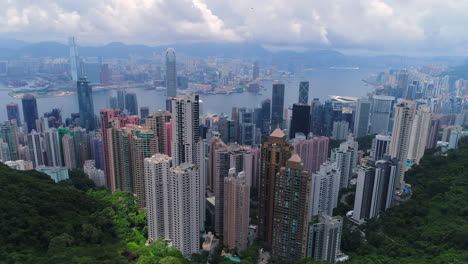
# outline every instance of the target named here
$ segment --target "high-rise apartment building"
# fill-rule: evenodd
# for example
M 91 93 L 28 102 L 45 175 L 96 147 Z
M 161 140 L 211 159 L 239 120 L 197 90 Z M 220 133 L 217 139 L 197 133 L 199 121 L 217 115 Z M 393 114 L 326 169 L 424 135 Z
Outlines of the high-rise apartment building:
M 345 142 L 341 143 L 339 148 L 334 151 L 335 160 L 337 164 L 337 168 L 341 171 L 340 188 L 348 188 L 353 170 L 357 166 L 357 161 L 358 143 L 351 138 L 347 138 L 349 139 Z
M 70 134 L 66 133 L 62 138 L 63 153 L 64 159 L 64 165 L 69 169 L 73 169 L 77 168 L 76 160 L 75 155 L 75 148 L 73 138 Z
M 272 258 L 287 262 L 299 260 L 306 257 L 307 247 L 307 237 L 309 222 L 310 199 L 311 189 L 311 180 L 308 173 L 302 169 L 304 169 L 302 161 L 298 154 L 293 153 L 286 163 L 286 166 L 281 168 L 276 176 L 275 183 L 274 198 L 272 244 Z
M 45 132 L 44 133 L 44 138 L 45 142 L 46 152 L 45 159 L 46 157 L 46 162 L 45 162 L 47 166 L 56 167 L 61 167 L 63 166 L 62 157 L 62 151 L 60 139 L 58 131 L 55 129 L 50 129 Z
M 270 135 L 267 141 L 262 146 L 262 158 L 260 178 L 259 195 L 259 237 L 264 243 L 265 248 L 270 249 L 272 244 L 273 224 L 273 215 L 275 203 L 275 185 L 276 176 L 280 169 L 286 165 L 286 161 L 290 158 L 293 148 L 287 141 L 286 136 L 280 128 L 276 128 Z
M 223 243 L 230 249 L 237 249 L 240 253 L 247 248 L 249 229 L 249 217 L 250 195 L 250 187 L 246 182 L 245 175 L 243 172 L 237 173 L 234 168 L 229 169 L 228 177 L 224 177 L 224 190 L 225 194 L 224 205 Z
M 44 149 L 45 151 L 44 142 L 44 141 L 41 135 L 34 130 L 32 130 L 30 134 L 27 135 L 27 140 L 30 153 L 30 157 L 34 167 L 35 168 L 39 166 L 45 166 Z
M 420 105 L 415 114 L 414 119 L 412 124 L 411 133 L 409 141 L 408 154 L 408 162 L 419 164 L 420 159 L 423 157 L 425 151 L 428 138 L 429 134 L 431 115 L 429 107 L 425 105 Z
M 356 193 L 353 214 L 350 218 L 357 223 L 360 224 L 371 218 L 377 217 L 380 213 L 385 211 L 393 205 L 395 184 L 397 180 L 397 164 L 394 160 L 390 160 L 390 158 L 387 154 L 384 159 L 376 162 L 370 160 L 370 164 L 360 166 L 358 169 L 358 176 L 356 188 Z
M 84 128 L 89 131 L 95 130 L 96 124 L 94 110 L 94 106 L 92 92 L 92 88 L 89 84 L 87 77 L 80 77 L 77 83 L 77 88 L 78 100 L 80 116 L 80 126 Z
M 385 135 L 379 134 L 373 139 L 372 144 L 371 157 L 375 160 L 377 161 L 383 159 L 385 155 L 389 155 L 391 140 L 391 136 L 389 135 Z
M 346 139 L 349 133 L 349 123 L 346 121 L 337 121 L 333 122 L 333 127 L 331 139 L 336 140 L 342 140 Z
M 311 218 L 320 214 L 321 213 L 325 213 L 329 215 L 333 215 L 333 209 L 336 208 L 338 201 L 338 195 L 340 187 L 340 178 L 341 174 L 340 170 L 336 167 L 336 163 L 325 162 L 321 165 L 319 171 L 312 174 L 312 187 L 310 204 L 311 204 L 310 216 Z
M 408 154 L 412 125 L 415 113 L 415 102 L 411 101 L 406 101 L 396 105 L 393 129 L 392 132 L 392 138 L 390 148 L 390 156 L 398 160 L 397 173 L 397 180 L 395 185 L 397 189 L 402 189 L 404 184 L 404 174 L 406 170 L 406 165 Z
M 16 125 L 15 121 L 6 121 L 2 124 L 0 124 L 0 138 L 2 139 L 4 143 L 8 145 L 8 149 L 10 160 L 18 160 L 20 159 L 19 152 L 19 142 L 17 125 Z
M 283 129 L 283 125 L 284 117 L 283 119 L 284 103 L 285 85 L 281 83 L 275 83 L 277 84 L 273 84 L 272 93 L 272 98 L 271 119 L 271 130 L 273 130 L 277 128 L 278 127 L 282 129 Z
M 318 218 L 318 223 L 311 225 L 309 229 L 308 244 L 307 257 L 311 257 L 318 261 L 326 261 L 331 263 L 335 263 L 340 258 L 347 259 L 343 255 L 340 250 L 342 231 L 343 220 L 341 216 L 332 217 L 325 214 L 321 214 Z
M 37 130 L 36 123 L 37 118 L 38 120 L 38 111 L 36 99 L 33 95 L 29 94 L 25 94 L 22 99 L 23 115 L 25 123 L 26 123 L 27 131 L 29 133 L 33 130 Z
M 295 151 L 301 158 L 304 164 L 304 170 L 311 174 L 316 172 L 320 169 L 320 165 L 327 161 L 328 156 L 328 152 L 329 140 L 327 137 L 314 137 L 311 133 L 308 139 L 297 139 L 293 141 L 293 146 Z
M 200 203 L 199 197 L 200 191 L 200 184 L 198 170 L 193 164 L 184 163 L 176 167 L 172 166 L 172 158 L 163 154 L 157 154 L 149 158 L 145 158 L 145 180 L 146 196 L 148 215 L 148 236 L 150 241 L 161 238 L 169 241 L 187 257 L 195 253 L 199 253 Z
M 158 151 L 159 153 L 163 153 L 170 156 L 171 154 L 172 153 L 167 153 L 166 150 L 168 146 L 171 142 L 166 141 L 166 123 L 168 123 L 171 119 L 171 113 L 169 112 L 154 112 L 153 114 L 146 117 L 146 126 L 147 126 L 153 131 L 154 131 L 157 137 L 158 143 Z
M 436 148 L 437 144 L 438 135 L 440 128 L 440 119 L 438 118 L 432 118 L 430 122 L 429 129 L 429 134 L 427 140 L 426 148 Z
M 175 98 L 177 95 L 177 82 L 176 61 L 176 55 L 174 49 L 170 48 L 168 48 L 166 52 L 166 79 L 167 97 Z

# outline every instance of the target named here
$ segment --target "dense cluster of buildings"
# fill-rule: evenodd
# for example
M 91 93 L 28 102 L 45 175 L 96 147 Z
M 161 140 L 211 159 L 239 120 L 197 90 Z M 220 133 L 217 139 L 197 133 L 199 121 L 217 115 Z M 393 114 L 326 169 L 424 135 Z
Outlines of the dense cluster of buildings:
M 363 99 L 336 97 L 322 103 L 316 97 L 309 102 L 309 81 L 300 81 L 298 99 L 291 108 L 285 106 L 285 84 L 273 83 L 271 99 L 263 100 L 257 109 L 233 108 L 231 116 L 203 114 L 199 95 L 178 95 L 178 88 L 175 50 L 167 49 L 166 57 L 167 109 L 149 114 L 148 107 L 138 108 L 136 95 L 122 90 L 110 99 L 110 108 L 99 110 L 99 117 L 95 114 L 91 85 L 80 69 L 75 44 L 71 43 L 72 78 L 77 82 L 79 112 L 64 120 L 57 108 L 39 118 L 36 97 L 28 95 L 22 98 L 23 120 L 17 104 L 6 105 L 9 120 L 0 124 L 0 159 L 10 167 L 23 170 L 34 169 L 48 174 L 56 181 L 68 179 L 68 169 L 81 169 L 97 185 L 112 191 L 125 191 L 134 194 L 140 207 L 148 211 L 148 242 L 163 238 L 187 256 L 200 252 L 200 234 L 208 232 L 221 240 L 228 250 L 244 251 L 257 237 L 274 260 L 289 262 L 308 257 L 332 263 L 348 259 L 340 250 L 343 217 L 333 214 L 338 204 L 339 191 L 356 184 L 354 208 L 346 215 L 354 224 L 361 224 L 407 199 L 411 193 L 411 187 L 405 183 L 404 176 L 409 167 L 419 163 L 427 148 L 442 147 L 442 151 L 456 148 L 461 138 L 468 135 L 462 126 L 468 124 L 468 103 L 461 98 L 468 92 L 463 82 L 406 71 L 379 73 L 378 88 Z M 360 150 L 357 138 L 374 134 L 371 150 Z M 259 78 L 259 65 L 255 62 L 252 67 L 252 80 Z M 258 204 L 258 215 L 251 216 L 251 200 Z M 330 150 L 330 140 L 340 141 L 337 147 Z

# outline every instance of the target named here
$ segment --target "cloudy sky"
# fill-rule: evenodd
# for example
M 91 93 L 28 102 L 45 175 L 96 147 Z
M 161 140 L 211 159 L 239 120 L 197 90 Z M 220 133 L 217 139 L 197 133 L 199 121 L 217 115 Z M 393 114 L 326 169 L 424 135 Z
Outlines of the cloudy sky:
M 153 45 L 186 42 L 254 42 L 273 48 L 328 48 L 352 52 L 386 53 L 409 54 L 414 53 L 467 55 L 468 49 L 468 0 L 255 0 L 62 0 L 58 1 L 46 0 L 0 0 L 0 37 L 34 41 L 54 40 L 64 42 L 68 36 L 74 35 L 84 44 L 97 44 L 115 41 Z

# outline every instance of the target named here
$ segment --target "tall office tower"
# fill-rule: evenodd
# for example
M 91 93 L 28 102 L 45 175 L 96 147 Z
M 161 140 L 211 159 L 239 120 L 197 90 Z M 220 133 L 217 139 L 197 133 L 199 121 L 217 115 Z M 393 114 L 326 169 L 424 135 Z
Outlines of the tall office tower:
M 197 205 L 198 211 L 194 213 L 191 217 L 198 217 L 199 231 L 204 229 L 204 224 L 205 214 L 199 212 L 205 212 L 206 186 L 205 180 L 206 176 L 205 159 L 205 149 L 203 140 L 201 140 L 199 131 L 200 127 L 199 121 L 200 117 L 199 99 L 198 95 L 183 95 L 172 99 L 172 115 L 171 119 L 172 127 L 172 153 L 173 165 L 177 171 L 184 171 L 184 173 L 179 173 L 181 177 L 187 174 L 197 179 L 192 179 L 199 185 L 186 187 L 189 188 L 196 189 L 198 193 L 198 197 L 192 195 L 192 199 L 197 201 Z
M 153 131 L 154 131 L 157 137 L 158 143 L 158 153 L 163 153 L 170 156 L 172 154 L 167 152 L 166 151 L 168 145 L 172 143 L 170 141 L 166 141 L 166 123 L 168 123 L 171 119 L 171 113 L 169 112 L 154 112 L 153 114 L 146 117 L 146 126 L 147 126 Z
M 296 133 L 303 133 L 304 135 L 308 135 L 310 131 L 310 105 L 304 104 L 293 104 L 292 117 L 290 125 L 290 131 L 289 138 L 291 139 L 295 138 Z
M 157 154 L 149 158 L 145 158 L 145 178 L 146 194 L 148 217 L 148 237 L 150 241 L 161 239 L 168 240 L 187 257 L 195 253 L 199 252 L 200 203 L 199 196 L 199 190 L 200 186 L 198 170 L 193 164 L 184 163 L 176 167 L 172 167 L 172 160 L 169 156 L 162 154 Z
M 96 124 L 94 110 L 94 106 L 92 92 L 92 88 L 89 83 L 86 77 L 81 77 L 77 83 L 77 88 L 78 100 L 80 116 L 80 126 L 90 131 L 94 130 L 96 128 Z
M 256 128 L 254 122 L 254 112 L 250 109 L 242 108 L 238 111 L 237 115 L 238 127 L 238 138 L 237 142 L 242 145 L 250 145 L 252 146 L 256 144 Z
M 406 69 L 402 69 L 397 75 L 397 89 L 401 96 L 403 95 L 403 91 L 405 91 L 409 81 L 409 75 L 407 70 Z
M 307 81 L 301 81 L 299 85 L 299 96 L 298 103 L 300 104 L 307 105 L 308 103 L 309 86 L 309 82 Z
M 391 140 L 391 136 L 389 135 L 385 135 L 379 134 L 373 139 L 372 144 L 371 157 L 376 161 L 383 159 L 385 155 L 389 155 Z
M 168 48 L 166 52 L 166 79 L 167 97 L 175 98 L 177 95 L 177 82 L 176 61 L 176 55 L 174 49 L 170 48 Z
M 137 97 L 135 93 L 133 92 L 129 92 L 125 94 L 125 108 L 131 116 L 132 115 L 138 115 L 138 108 Z
M 45 134 L 44 135 L 46 151 L 46 153 L 45 158 L 46 156 L 46 166 L 57 167 L 61 167 L 63 166 L 62 157 L 62 151 L 61 144 L 58 131 L 55 129 L 50 129 L 43 133 Z
M 25 94 L 22 99 L 23 115 L 27 128 L 27 132 L 29 133 L 33 130 L 37 129 L 36 125 L 36 121 L 38 118 L 38 111 L 36 99 L 33 95 L 29 94 Z
M 20 127 L 21 127 L 21 119 L 18 104 L 14 103 L 10 103 L 6 106 L 7 112 L 8 120 L 16 120 L 17 126 Z
M 429 134 L 427 140 L 426 148 L 436 148 L 437 144 L 438 135 L 440 128 L 440 119 L 438 118 L 432 118 L 430 122 L 429 129 Z
M 286 163 L 286 166 L 281 168 L 277 175 L 276 174 L 274 193 L 273 225 L 272 240 L 272 258 L 287 262 L 296 261 L 306 257 L 307 247 L 307 238 L 309 222 L 310 200 L 311 188 L 311 180 L 308 173 L 302 169 L 304 169 L 302 161 L 298 154 L 293 153 Z
M 117 90 L 117 107 L 111 109 L 117 109 L 117 108 L 124 112 L 125 108 L 125 96 L 126 92 L 125 89 L 119 89 L 121 90 Z
M 288 144 L 285 133 L 280 128 L 276 128 L 270 135 L 267 141 L 262 146 L 262 158 L 260 179 L 259 194 L 259 237 L 264 243 L 265 248 L 270 249 L 272 244 L 273 222 L 273 215 L 275 203 L 275 181 L 277 173 L 280 171 L 280 168 L 285 166 L 287 161 L 290 157 L 293 150 L 292 146 Z
M 323 136 L 328 136 L 328 137 L 332 135 L 333 124 L 335 112 L 333 108 L 333 105 L 331 101 L 326 101 L 324 105 L 319 104 L 315 104 L 314 109 L 312 124 L 312 131 L 314 135 Z
M 261 131 L 263 136 L 269 135 L 271 127 L 271 108 L 272 102 L 270 99 L 266 99 L 262 101 L 261 106 Z
M 118 101 L 117 96 L 110 96 L 109 99 L 109 108 L 112 109 L 116 109 L 120 108 L 118 106 Z
M 237 174 L 234 168 L 229 169 L 228 177 L 224 177 L 224 188 L 225 192 L 224 207 L 224 228 L 223 235 L 224 233 L 223 243 L 230 249 L 237 249 L 239 253 L 243 251 L 247 248 L 249 229 L 249 217 L 250 195 L 250 187 L 246 182 L 245 176 L 243 172 Z
M 307 257 L 311 257 L 318 261 L 326 261 L 331 263 L 335 263 L 341 258 L 347 259 L 347 257 L 341 253 L 340 248 L 341 241 L 343 220 L 341 216 L 337 216 L 333 217 L 325 214 L 321 214 L 318 218 L 318 223 L 313 224 L 309 229 Z
M 44 151 L 45 147 L 44 146 L 43 137 L 42 139 L 41 134 L 38 133 L 34 130 L 32 130 L 30 134 L 27 135 L 28 146 L 29 148 L 31 161 L 33 162 L 34 169 L 35 168 L 39 166 L 45 166 Z
M 63 153 L 64 159 L 64 165 L 69 169 L 73 169 L 77 168 L 75 153 L 75 149 L 73 137 L 69 134 L 65 134 L 62 138 Z
M 308 172 L 310 176 L 311 174 L 316 172 L 320 169 L 320 165 L 327 161 L 328 155 L 329 139 L 326 137 L 314 137 L 310 133 L 308 139 L 294 140 L 293 145 L 295 151 L 301 158 L 304 163 L 304 170 Z
M 52 111 L 44 113 L 44 117 L 46 118 L 47 126 L 50 128 L 58 128 L 62 126 L 62 121 L 61 110 L 57 108 L 53 108 Z
M 333 129 L 331 139 L 336 140 L 343 140 L 347 138 L 349 131 L 349 123 L 346 121 L 337 121 L 333 122 Z
M 426 147 L 427 141 L 429 134 L 429 130 L 431 115 L 429 107 L 425 105 L 421 105 L 416 111 L 412 125 L 409 143 L 408 154 L 408 162 L 419 164 L 420 159 L 423 157 Z
M 11 160 L 18 160 L 20 159 L 19 154 L 19 141 L 17 127 L 15 121 L 6 121 L 2 124 L 0 124 L 0 138 L 4 140 L 2 141 L 7 144 L 8 144 L 9 151 L 9 155 Z
M 364 136 L 368 134 L 369 123 L 370 113 L 371 104 L 368 100 L 360 99 L 357 104 L 357 106 L 355 114 L 354 125 L 354 129 L 353 133 L 355 137 L 360 137 Z
M 391 115 L 393 110 L 393 103 L 395 99 L 393 96 L 375 95 L 372 98 L 371 112 L 370 119 L 370 134 L 385 134 L 389 132 L 390 120 Z
M 145 121 L 147 116 L 149 116 L 149 107 L 147 106 L 143 106 L 141 107 L 140 108 L 140 117 L 142 121 L 143 119 L 145 123 L 147 121 Z
M 5 143 L 1 137 L 0 140 L 0 161 L 6 163 L 4 162 L 11 161 L 11 158 L 8 144 L 6 142 Z
M 145 208 L 146 204 L 145 196 L 144 167 L 144 159 L 150 157 L 158 152 L 158 139 L 153 131 L 138 125 L 128 125 L 123 129 L 128 136 L 129 143 L 131 171 L 132 187 L 132 192 L 136 194 L 138 203 L 141 208 Z
M 80 68 L 79 63 L 78 50 L 77 52 L 76 42 L 74 37 L 70 37 L 68 41 L 69 47 L 70 64 L 72 80 L 75 82 L 77 82 L 80 76 L 79 75 L 79 70 Z
M 371 164 L 360 166 L 358 169 L 358 176 L 356 188 L 356 192 L 353 215 L 352 215 L 351 219 L 357 223 L 360 224 L 367 220 L 378 216 L 382 212 L 389 208 L 393 205 L 394 187 L 397 180 L 397 166 L 396 161 L 390 159 L 390 158 L 387 154 L 384 159 L 376 162 L 370 161 Z
M 91 148 L 89 142 L 88 134 L 85 128 L 77 127 L 76 126 L 73 130 L 73 136 L 75 151 L 75 156 L 78 168 L 82 168 L 84 164 L 84 162 L 90 158 L 91 154 Z
M 390 148 L 390 156 L 397 159 L 398 163 L 397 178 L 395 186 L 398 189 L 402 189 L 404 185 L 404 174 L 406 170 L 406 165 L 408 154 L 412 125 L 415 113 L 415 102 L 411 101 L 406 101 L 396 105 L 395 112 L 394 123 L 392 133 L 392 138 Z
M 273 130 L 277 128 L 278 127 L 282 129 L 283 129 L 283 119 L 284 103 L 285 85 L 281 83 L 275 83 L 277 84 L 273 84 L 272 95 L 271 121 L 271 130 Z
M 221 116 L 217 118 L 216 117 L 212 125 L 212 131 L 219 132 L 220 136 L 224 142 L 229 143 L 234 143 L 235 141 L 235 128 L 234 123 L 236 123 L 232 120 L 230 120 L 225 116 Z
M 341 174 L 340 170 L 336 167 L 336 163 L 325 162 L 321 165 L 319 171 L 312 174 L 312 183 L 311 198 L 310 202 L 311 206 L 310 215 L 311 218 L 320 214 L 321 213 L 325 213 L 329 215 L 333 215 L 333 209 L 336 208 L 338 200 L 338 195 L 340 187 L 340 178 Z
M 252 80 L 255 80 L 259 78 L 259 65 L 258 61 L 255 61 L 253 64 Z
M 352 173 L 357 164 L 358 143 L 351 138 L 347 138 L 349 139 L 345 142 L 341 143 L 339 148 L 334 151 L 335 159 L 338 169 L 341 171 L 340 188 L 348 188 Z

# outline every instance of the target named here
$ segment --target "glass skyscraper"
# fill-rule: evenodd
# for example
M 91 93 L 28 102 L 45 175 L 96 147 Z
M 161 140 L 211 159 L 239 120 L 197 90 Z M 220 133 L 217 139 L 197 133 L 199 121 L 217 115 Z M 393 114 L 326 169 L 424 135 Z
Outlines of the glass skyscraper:
M 177 95 L 177 88 L 176 59 L 176 55 L 174 49 L 170 48 L 166 50 L 166 81 L 167 93 L 167 97 L 170 97 L 175 98 Z
M 38 111 L 36 99 L 33 95 L 29 94 L 27 94 L 22 97 L 23 113 L 24 119 L 27 126 L 27 131 L 30 132 L 37 129 L 36 125 L 36 121 L 38 118 Z
M 77 83 L 78 98 L 80 117 L 80 123 L 81 127 L 85 128 L 89 131 L 94 130 L 96 125 L 95 121 L 94 106 L 92 94 L 92 89 L 86 77 L 81 77 Z

